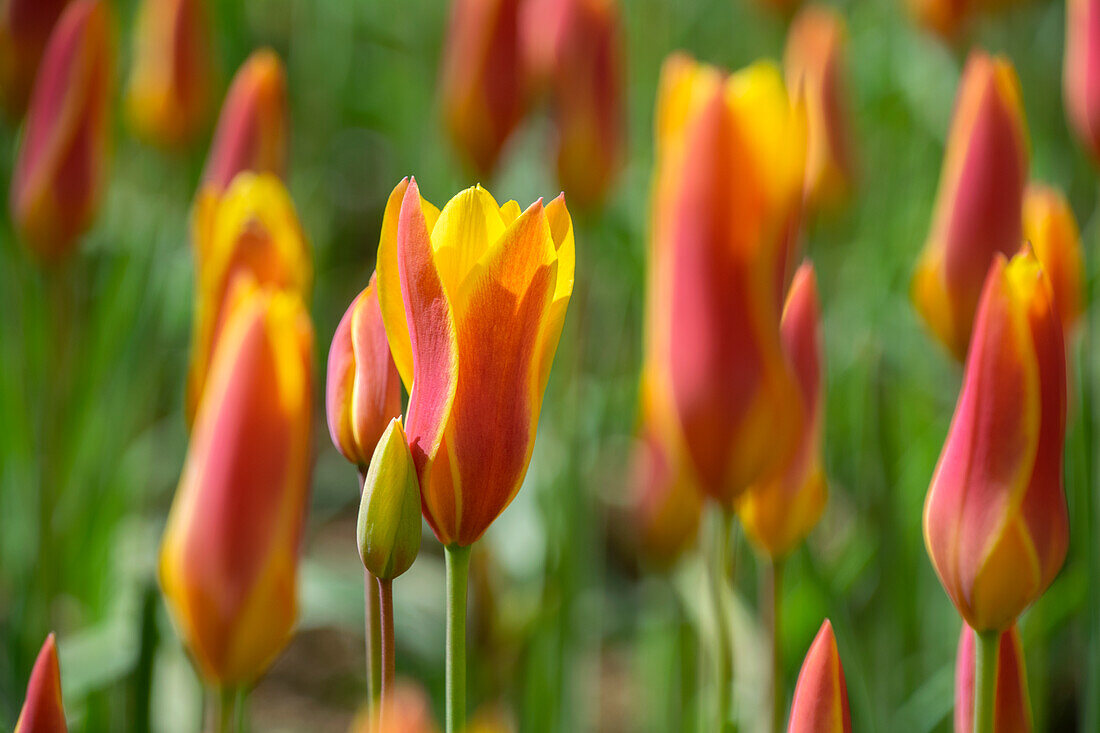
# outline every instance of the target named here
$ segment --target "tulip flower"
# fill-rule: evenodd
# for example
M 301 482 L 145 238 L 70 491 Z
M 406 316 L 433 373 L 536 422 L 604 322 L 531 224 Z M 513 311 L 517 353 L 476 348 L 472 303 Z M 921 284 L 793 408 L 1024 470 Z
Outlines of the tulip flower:
M 289 640 L 297 613 L 296 583 L 299 543 L 307 510 L 310 469 L 312 327 L 300 297 L 294 293 L 265 291 L 248 277 L 236 283 L 197 415 L 183 472 L 168 520 L 160 549 L 159 578 L 174 624 L 206 681 L 225 690 L 255 682 Z
M 792 733 L 851 733 L 851 723 L 845 678 L 835 638 L 830 621 L 826 619 L 807 653 L 798 678 L 791 707 L 788 731 Z
M 126 102 L 130 123 L 139 136 L 164 147 L 177 147 L 189 142 L 205 128 L 210 113 L 215 72 L 210 39 L 209 19 L 204 0 L 142 0 L 135 26 L 133 65 L 127 92 Z
M 780 293 L 788 236 L 802 196 L 805 122 L 792 108 L 778 68 L 760 63 L 729 77 L 680 55 L 665 62 L 658 93 L 656 128 L 657 144 L 647 310 L 646 373 L 652 378 L 658 414 L 672 416 L 701 490 L 728 509 L 747 487 L 775 470 L 794 450 L 800 418 L 795 380 L 782 352 L 779 339 Z
M 193 239 L 196 276 L 196 306 L 186 404 L 189 423 L 193 421 L 207 378 L 214 350 L 226 318 L 226 301 L 237 279 L 246 274 L 264 289 L 292 291 L 308 299 L 312 275 L 311 253 L 288 192 L 275 176 L 242 173 L 221 196 L 211 187 L 200 193 L 193 216 Z
M 621 162 L 623 143 L 623 58 L 619 11 L 616 0 L 532 0 L 525 5 L 523 27 L 529 65 L 533 75 L 549 86 L 552 98 L 556 131 L 556 157 L 559 182 L 572 200 L 586 206 L 597 205 L 606 195 Z
M 924 504 L 924 533 L 928 552 L 943 586 L 967 623 L 979 633 L 1005 630 L 1031 602 L 1041 595 L 1062 566 L 1068 544 L 1068 519 L 1062 480 L 1066 403 L 1066 365 L 1061 325 L 1056 314 L 1050 284 L 1030 250 L 1026 248 L 1008 263 L 1001 254 L 994 258 L 980 302 L 958 404 Z
M 1023 208 L 1023 232 L 1051 283 L 1056 309 L 1062 322 L 1064 333 L 1069 334 L 1083 312 L 1083 255 L 1077 221 L 1064 195 L 1054 188 L 1040 184 L 1030 184 L 1026 190 Z
M 966 353 L 977 304 L 991 261 L 998 252 L 1010 257 L 1020 248 L 1023 194 L 1028 174 L 1027 136 L 1018 80 L 1009 60 L 973 51 L 966 64 L 956 100 L 930 234 L 914 275 L 912 290 L 913 303 L 935 336 L 961 361 Z
M 283 64 L 273 51 L 265 49 L 254 52 L 239 69 L 232 81 L 221 109 L 202 179 L 204 186 L 211 185 L 220 190 L 226 188 L 239 172 L 250 171 L 285 177 L 288 153 L 288 123 L 286 79 Z
M 801 266 L 795 275 L 782 316 L 781 335 L 783 348 L 794 369 L 802 402 L 802 423 L 798 447 L 788 463 L 776 474 L 755 485 L 742 495 L 738 504 L 738 513 L 747 536 L 754 545 L 774 560 L 782 558 L 800 542 L 820 518 L 827 497 L 827 488 L 821 457 L 821 440 L 824 396 L 822 386 L 820 319 L 816 280 L 812 265 L 806 263 Z
M 527 95 L 520 41 L 520 0 L 454 0 L 447 32 L 441 70 L 440 91 L 445 124 L 455 147 L 479 175 L 486 176 L 492 172 L 505 143 L 524 115 Z
M 993 727 L 999 733 L 1031 733 L 1031 718 L 1023 651 L 1018 631 L 1015 625 L 1000 634 L 998 659 L 996 675 L 996 700 L 994 708 Z M 964 623 L 959 641 L 956 665 L 954 727 L 955 733 L 972 733 L 974 720 L 976 643 L 974 631 Z
M 971 19 L 982 7 L 983 3 L 978 0 L 908 0 L 907 4 L 911 15 L 921 26 L 947 40 L 954 40 Z
M 15 725 L 14 733 L 66 733 L 67 727 L 62 701 L 60 673 L 54 633 L 50 633 L 42 646 L 32 671 L 22 709 Z
M 4 0 L 0 5 L 0 99 L 13 118 L 21 117 L 25 109 L 39 65 L 52 30 L 68 0 Z
M 1066 117 L 1073 131 L 1095 160 L 1100 163 L 1100 78 L 1096 75 L 1100 67 L 1100 3 L 1095 0 L 1066 0 L 1066 28 L 1063 73 L 1063 92 Z
M 328 356 L 327 389 L 326 401 L 329 432 L 333 443 L 346 458 L 365 472 L 375 448 L 390 419 L 401 415 L 401 382 L 391 356 L 379 305 L 375 279 L 373 275 L 369 284 L 353 301 L 337 327 Z
M 103 0 L 76 0 L 66 8 L 51 34 L 34 86 L 11 186 L 10 200 L 13 223 L 31 250 L 44 260 L 57 260 L 72 250 L 77 238 L 91 225 L 103 193 L 111 128 L 111 101 L 114 56 L 109 25 L 108 9 Z
M 808 128 L 805 192 L 807 201 L 820 206 L 834 205 L 843 199 L 854 183 L 855 166 L 846 83 L 846 65 L 845 61 L 846 29 L 843 18 L 837 11 L 821 6 L 809 6 L 800 12 L 792 22 L 788 35 L 784 57 L 784 66 L 788 88 L 793 96 L 802 95 L 807 108 Z

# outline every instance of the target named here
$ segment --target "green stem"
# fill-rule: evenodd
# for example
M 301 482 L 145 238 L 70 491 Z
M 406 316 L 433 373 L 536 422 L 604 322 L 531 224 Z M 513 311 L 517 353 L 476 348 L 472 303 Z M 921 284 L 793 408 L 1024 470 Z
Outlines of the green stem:
M 236 733 L 245 733 L 249 727 L 247 724 L 248 718 L 248 696 L 246 688 L 243 686 L 237 690 L 235 705 L 236 705 L 235 728 Z
M 450 545 L 445 547 L 446 571 L 446 733 L 456 733 L 465 727 L 466 685 L 466 624 L 467 588 L 471 546 Z
M 377 581 L 380 604 L 381 638 L 381 685 L 378 706 L 379 713 L 378 718 L 380 730 L 386 730 L 385 716 L 387 707 L 387 702 L 393 690 L 395 675 L 395 642 L 393 608 L 392 579 L 384 579 L 380 578 Z
M 729 574 L 729 550 L 733 513 L 722 509 L 715 526 L 709 574 L 715 622 L 716 638 L 715 650 L 716 662 L 715 687 L 714 693 L 716 724 L 715 731 L 724 731 L 730 720 L 730 705 L 733 665 L 732 654 L 732 642 L 730 634 L 730 614 L 726 597 L 726 590 Z
M 973 733 L 994 733 L 994 719 L 998 657 L 1000 634 L 994 630 L 993 632 L 975 632 L 976 640 L 976 657 L 974 695 L 974 720 Z
M 781 616 L 783 559 L 768 559 L 763 574 L 763 582 L 765 586 L 760 594 L 761 616 L 765 619 L 770 637 L 771 651 L 771 699 L 772 703 L 771 718 L 773 733 L 780 733 L 784 721 L 785 703 L 781 647 Z
M 231 733 L 233 727 L 235 703 L 236 699 L 235 690 L 228 687 L 223 687 L 218 692 L 216 711 L 217 725 L 216 729 L 217 733 Z

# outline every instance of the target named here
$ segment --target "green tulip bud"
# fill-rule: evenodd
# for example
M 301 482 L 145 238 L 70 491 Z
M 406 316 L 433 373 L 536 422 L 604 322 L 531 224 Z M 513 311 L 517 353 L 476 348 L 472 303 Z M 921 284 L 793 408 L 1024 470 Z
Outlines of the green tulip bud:
M 421 508 L 418 479 L 400 418 L 393 418 L 374 449 L 365 480 L 357 522 L 357 539 L 360 555 L 366 569 L 381 580 L 390 580 L 404 573 L 412 564 L 419 550 L 421 535 Z

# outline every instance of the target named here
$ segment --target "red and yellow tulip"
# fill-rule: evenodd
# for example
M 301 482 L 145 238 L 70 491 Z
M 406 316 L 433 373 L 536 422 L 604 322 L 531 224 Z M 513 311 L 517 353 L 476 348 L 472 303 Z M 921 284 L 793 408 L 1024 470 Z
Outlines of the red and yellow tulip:
M 783 557 L 801 542 L 820 518 L 827 496 L 827 486 L 821 456 L 824 398 L 821 361 L 820 310 L 813 266 L 806 262 L 797 271 L 787 298 L 780 329 L 783 349 L 794 369 L 802 402 L 802 425 L 797 449 L 776 474 L 753 486 L 741 496 L 737 506 L 738 515 L 750 541 L 773 559 Z
M 59 664 L 54 633 L 50 633 L 40 650 L 31 674 L 23 706 L 15 725 L 14 733 L 66 733 L 67 725 L 63 706 Z
M 126 96 L 126 106 L 131 126 L 139 136 L 163 147 L 178 147 L 190 141 L 207 126 L 211 110 L 215 72 L 211 45 L 209 19 L 204 0 L 143 0 L 138 12 L 135 29 L 133 63 Z
M 806 655 L 797 682 L 791 707 L 788 731 L 792 733 L 851 733 L 851 723 L 845 678 L 835 638 L 830 621 L 826 619 Z
M 111 129 L 111 101 L 114 59 L 108 8 L 103 0 L 75 0 L 66 8 L 51 34 L 33 90 L 11 186 L 10 200 L 13 223 L 29 248 L 43 260 L 57 260 L 72 250 L 78 238 L 92 223 L 104 190 Z
M 517 494 L 531 457 L 542 399 L 572 290 L 575 253 L 572 224 L 562 196 L 544 206 L 540 199 L 523 212 L 513 200 L 500 207 L 487 191 L 477 186 L 457 194 L 437 215 L 435 207 L 421 199 L 415 181 L 402 181 L 390 197 L 377 258 L 378 290 L 385 327 L 397 368 L 410 392 L 405 427 L 420 481 L 424 515 L 442 544 L 465 546 L 474 543 Z
M 1026 189 L 1023 210 L 1023 232 L 1051 283 L 1056 308 L 1063 325 L 1064 334 L 1069 334 L 1083 312 L 1083 292 L 1084 272 L 1083 255 L 1078 224 L 1065 196 L 1053 187 L 1032 183 Z
M 1063 73 L 1063 96 L 1067 120 L 1079 140 L 1087 149 L 1095 162 L 1100 162 L 1100 2 L 1096 0 L 1066 0 L 1066 28 Z
M 955 412 L 924 506 L 924 534 L 929 555 L 945 589 L 967 623 L 978 632 L 1005 630 L 1046 589 L 1062 565 L 1068 545 L 1068 519 L 1062 479 L 1066 405 L 1066 364 L 1062 333 L 1048 279 L 1028 248 L 1008 262 L 998 254 L 990 269 L 977 314 L 963 382 Z
M 297 613 L 296 585 L 299 542 L 308 506 L 310 459 L 312 326 L 301 300 L 295 293 L 264 291 L 247 278 L 237 281 L 196 418 L 185 465 L 160 547 L 159 579 L 174 623 L 205 680 L 225 689 L 251 683 L 260 676 L 289 640 Z
M 13 118 L 21 117 L 25 109 L 38 68 L 52 30 L 69 0 L 0 0 L 0 100 Z
M 1001 633 L 996 674 L 996 692 L 993 717 L 994 730 L 1000 733 L 1028 733 L 1032 730 L 1030 705 L 1023 651 L 1017 627 L 1013 626 Z M 975 632 L 964 623 L 958 645 L 955 681 L 954 733 L 972 733 L 974 720 L 975 673 L 976 653 Z
M 680 442 L 701 490 L 729 509 L 747 487 L 771 472 L 793 452 L 800 420 L 797 388 L 780 346 L 779 322 L 790 235 L 798 213 L 804 177 L 805 119 L 790 103 L 779 69 L 762 62 L 730 76 L 677 54 L 665 62 L 657 97 L 656 150 L 647 308 L 645 371 L 654 391 L 655 414 L 666 441 Z
M 974 51 L 968 59 L 959 88 L 937 196 L 931 231 L 917 266 L 912 285 L 912 296 L 917 309 L 935 336 L 960 360 L 965 356 L 978 301 L 991 261 L 997 253 L 1010 257 L 1019 249 L 1022 241 L 1022 202 L 1028 174 L 1028 141 L 1018 79 L 1009 60 Z

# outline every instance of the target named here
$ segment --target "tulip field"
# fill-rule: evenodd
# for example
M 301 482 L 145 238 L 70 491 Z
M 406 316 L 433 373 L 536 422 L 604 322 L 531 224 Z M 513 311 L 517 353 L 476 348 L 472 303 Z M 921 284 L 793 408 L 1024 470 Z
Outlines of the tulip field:
M 1100 732 L 1100 257 L 1100 0 L 0 0 L 0 732 L 564 733 Z

